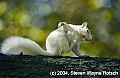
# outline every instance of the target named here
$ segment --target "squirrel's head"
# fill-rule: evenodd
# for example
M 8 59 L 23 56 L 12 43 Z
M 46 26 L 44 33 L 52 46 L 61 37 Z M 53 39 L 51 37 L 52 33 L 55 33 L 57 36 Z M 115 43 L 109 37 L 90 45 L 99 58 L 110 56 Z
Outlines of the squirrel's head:
M 76 29 L 78 31 L 78 35 L 82 41 L 91 41 L 92 39 L 91 33 L 87 26 L 87 22 L 85 22 L 81 25 L 78 25 L 68 24 L 65 22 L 59 22 L 58 27 L 58 28 L 63 27 L 65 31 L 69 31 L 74 33 L 75 35 Z M 76 34 L 77 34 L 77 33 L 76 32 Z
M 81 39 L 84 41 L 91 41 L 92 39 L 91 33 L 87 26 L 87 24 L 89 23 L 85 22 L 83 24 L 79 26 L 79 32 L 81 35 Z

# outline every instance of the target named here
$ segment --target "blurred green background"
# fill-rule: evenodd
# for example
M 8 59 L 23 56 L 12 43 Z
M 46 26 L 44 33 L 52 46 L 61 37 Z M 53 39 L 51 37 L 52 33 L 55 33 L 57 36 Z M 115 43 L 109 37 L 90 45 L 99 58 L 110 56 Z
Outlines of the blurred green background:
M 77 24 L 81 24 L 85 21 L 89 22 L 88 23 L 88 26 L 91 31 L 91 32 L 94 37 L 92 41 L 90 42 L 82 43 L 80 47 L 81 53 L 84 54 L 92 56 L 109 57 L 115 57 L 119 58 L 120 56 L 120 8 L 120 0 L 0 0 L 0 44 L 6 38 L 10 36 L 20 36 L 24 37 L 29 38 L 36 41 L 41 47 L 45 49 L 45 41 L 50 32 L 56 29 L 59 22 L 64 21 L 68 23 Z M 66 54 L 68 55 L 73 55 L 74 57 L 73 53 Z

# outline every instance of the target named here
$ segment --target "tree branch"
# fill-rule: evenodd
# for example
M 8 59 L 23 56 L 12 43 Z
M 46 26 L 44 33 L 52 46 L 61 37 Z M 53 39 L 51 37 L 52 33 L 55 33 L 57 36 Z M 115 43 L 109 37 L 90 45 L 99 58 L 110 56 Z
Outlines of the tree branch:
M 95 77 L 101 77 L 105 76 L 105 74 L 103 75 L 103 71 L 110 72 L 117 72 L 115 76 L 114 77 L 119 77 L 120 72 L 120 59 L 115 58 L 111 58 L 91 57 L 86 56 L 76 57 L 71 57 L 53 56 L 34 56 L 16 55 L 6 55 L 0 54 L 0 78 L 4 78 L 8 77 L 15 78 L 22 78 L 20 77 L 29 78 L 40 78 L 42 75 L 42 78 L 51 78 L 58 75 L 63 75 L 58 77 L 67 78 L 69 76 L 71 78 L 77 78 L 81 77 L 81 76 L 85 78 L 86 77 L 93 77 L 95 76 L 93 74 L 89 74 L 91 70 L 91 72 L 101 72 L 102 74 L 102 75 L 97 74 Z M 112 76 L 108 75 L 111 77 L 113 77 L 113 75 Z

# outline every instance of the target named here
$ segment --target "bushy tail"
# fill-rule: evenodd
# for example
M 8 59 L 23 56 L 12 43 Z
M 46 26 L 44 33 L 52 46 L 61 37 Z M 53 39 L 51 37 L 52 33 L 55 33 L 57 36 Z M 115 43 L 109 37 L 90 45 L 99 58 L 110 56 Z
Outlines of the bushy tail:
M 14 54 L 14 55 L 18 54 L 23 53 L 23 55 L 47 55 L 51 56 L 55 55 L 51 52 L 48 52 L 44 50 L 35 42 L 29 39 L 15 36 L 16 37 L 10 37 L 3 41 L 3 43 L 1 47 L 1 52 L 4 54 Z

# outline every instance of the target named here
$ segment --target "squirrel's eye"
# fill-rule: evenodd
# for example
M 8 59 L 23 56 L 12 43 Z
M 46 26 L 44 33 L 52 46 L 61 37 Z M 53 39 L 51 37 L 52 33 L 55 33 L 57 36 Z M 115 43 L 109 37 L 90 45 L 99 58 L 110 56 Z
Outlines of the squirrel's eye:
M 89 30 L 87 30 L 88 35 L 89 34 Z

